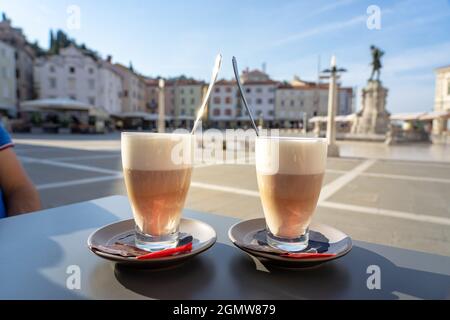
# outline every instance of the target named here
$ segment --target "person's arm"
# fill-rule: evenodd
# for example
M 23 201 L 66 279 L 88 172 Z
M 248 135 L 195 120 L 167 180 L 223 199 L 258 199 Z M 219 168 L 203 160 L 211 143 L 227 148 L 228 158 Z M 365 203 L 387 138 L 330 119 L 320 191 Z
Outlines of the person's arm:
M 21 165 L 12 148 L 7 148 L 0 151 L 0 187 L 2 191 L 6 207 L 7 215 L 10 216 L 26 213 L 39 210 L 41 207 L 40 201 L 38 193 Z

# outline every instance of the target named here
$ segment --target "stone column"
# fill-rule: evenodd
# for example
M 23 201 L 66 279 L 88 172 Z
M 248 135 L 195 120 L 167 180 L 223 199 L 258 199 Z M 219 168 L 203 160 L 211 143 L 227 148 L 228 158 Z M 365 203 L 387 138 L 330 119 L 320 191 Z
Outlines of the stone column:
M 159 89 L 158 96 L 159 100 L 158 105 L 158 132 L 160 133 L 164 133 L 165 131 L 165 83 L 164 79 L 160 79 L 159 82 Z
M 338 99 L 337 92 L 337 85 L 336 76 L 337 78 L 336 69 L 336 60 L 334 56 L 332 57 L 331 66 L 330 81 L 329 85 L 328 104 L 327 131 L 328 147 L 328 156 L 335 157 L 339 157 L 339 149 L 336 143 L 336 127 L 335 118 Z

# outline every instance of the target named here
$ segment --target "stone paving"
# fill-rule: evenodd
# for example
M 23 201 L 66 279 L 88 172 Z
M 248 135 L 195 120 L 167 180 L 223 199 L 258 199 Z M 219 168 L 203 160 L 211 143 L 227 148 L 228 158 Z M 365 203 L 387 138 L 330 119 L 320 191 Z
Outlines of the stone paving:
M 330 158 L 319 205 L 315 217 L 317 221 L 337 227 L 350 235 L 355 239 L 450 256 L 450 167 L 448 149 L 441 148 L 439 152 L 432 151 L 428 156 L 421 155 L 419 161 L 410 161 L 420 151 L 414 151 L 410 145 L 402 155 L 398 150 L 384 152 L 381 157 L 365 157 L 363 152 L 355 152 L 363 147 L 358 143 L 340 144 L 342 149 L 353 150 L 352 157 Z M 74 136 L 69 137 L 51 136 L 43 138 L 25 135 L 15 136 L 16 151 L 29 175 L 38 188 L 45 208 L 58 206 L 116 194 L 126 194 L 122 178 L 118 135 L 108 136 Z M 245 219 L 263 216 L 257 188 L 255 170 L 252 164 L 220 164 L 195 167 L 186 207 L 195 210 Z M 368 145 L 366 155 L 370 155 L 373 149 L 385 149 L 385 145 Z M 426 150 L 422 144 L 418 150 Z

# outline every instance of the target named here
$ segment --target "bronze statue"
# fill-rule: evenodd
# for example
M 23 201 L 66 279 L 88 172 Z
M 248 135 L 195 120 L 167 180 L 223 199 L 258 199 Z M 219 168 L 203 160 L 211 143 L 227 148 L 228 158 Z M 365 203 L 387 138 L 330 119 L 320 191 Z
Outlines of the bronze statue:
M 380 71 L 382 67 L 381 60 L 381 58 L 384 54 L 384 52 L 378 48 L 371 44 L 370 49 L 371 49 L 372 61 L 371 66 L 372 64 L 372 72 L 369 81 L 372 81 L 375 74 L 376 72 L 377 74 L 376 80 L 379 81 L 380 75 Z

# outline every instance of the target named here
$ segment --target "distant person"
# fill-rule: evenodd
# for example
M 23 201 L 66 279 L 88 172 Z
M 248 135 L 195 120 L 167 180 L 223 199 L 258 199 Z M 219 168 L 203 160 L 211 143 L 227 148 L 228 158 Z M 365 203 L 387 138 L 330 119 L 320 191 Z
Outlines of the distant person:
M 39 210 L 41 207 L 38 193 L 21 165 L 12 148 L 13 146 L 13 142 L 4 127 L 0 124 L 0 218 L 17 215 Z

